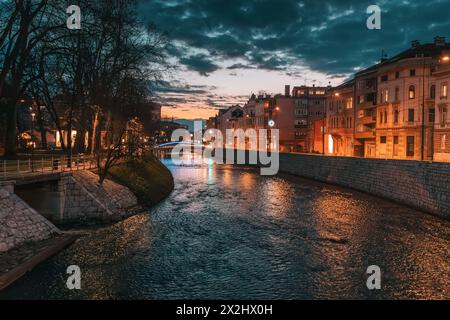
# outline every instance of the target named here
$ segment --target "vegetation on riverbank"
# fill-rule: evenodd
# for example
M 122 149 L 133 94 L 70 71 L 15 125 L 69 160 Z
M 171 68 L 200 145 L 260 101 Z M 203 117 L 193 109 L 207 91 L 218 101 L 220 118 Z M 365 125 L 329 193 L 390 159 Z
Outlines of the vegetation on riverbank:
M 148 155 L 141 159 L 134 159 L 117 165 L 111 168 L 109 174 L 108 178 L 129 188 L 137 197 L 142 204 L 148 206 L 152 206 L 157 204 L 171 193 L 174 187 L 174 180 L 170 171 L 153 155 Z

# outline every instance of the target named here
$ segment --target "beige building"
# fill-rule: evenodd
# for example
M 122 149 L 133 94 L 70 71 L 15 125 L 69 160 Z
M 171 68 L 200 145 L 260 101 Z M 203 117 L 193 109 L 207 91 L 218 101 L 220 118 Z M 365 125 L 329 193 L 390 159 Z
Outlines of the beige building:
M 388 158 L 418 160 L 434 160 L 434 136 L 436 105 L 436 86 L 434 72 L 444 51 L 449 49 L 450 45 L 445 43 L 445 39 L 436 36 L 434 43 L 421 45 L 418 41 L 413 41 L 411 48 L 388 60 L 380 65 L 378 69 L 378 90 L 376 136 L 376 158 Z

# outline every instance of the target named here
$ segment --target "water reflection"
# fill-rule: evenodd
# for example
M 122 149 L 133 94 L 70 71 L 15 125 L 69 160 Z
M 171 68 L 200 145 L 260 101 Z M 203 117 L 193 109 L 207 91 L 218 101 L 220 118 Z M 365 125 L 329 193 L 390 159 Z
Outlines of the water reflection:
M 260 177 L 257 170 L 218 166 L 208 163 L 203 165 L 181 166 L 169 166 L 176 178 L 176 188 L 172 195 L 150 213 L 137 216 L 116 225 L 93 232 L 89 232 L 71 247 L 35 270 L 12 287 L 0 294 L 0 298 L 163 299 L 189 298 L 258 299 L 369 298 L 449 298 L 449 222 L 367 195 L 288 176 Z M 64 288 L 66 267 L 72 264 L 79 264 L 83 273 L 83 291 L 73 293 Z M 365 269 L 373 263 L 382 268 L 383 290 L 375 292 L 367 291 Z

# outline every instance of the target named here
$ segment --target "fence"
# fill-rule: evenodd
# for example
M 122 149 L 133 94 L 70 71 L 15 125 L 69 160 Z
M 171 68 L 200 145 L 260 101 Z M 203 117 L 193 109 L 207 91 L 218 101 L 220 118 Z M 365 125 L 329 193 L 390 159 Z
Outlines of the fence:
M 1 169 L 0 180 L 10 180 L 24 177 L 32 175 L 36 175 L 53 173 L 95 169 L 97 166 L 97 159 L 94 157 L 88 157 L 82 155 L 76 156 L 69 157 L 65 156 L 61 157 L 43 157 L 39 158 L 35 157 L 26 159 L 10 160 L 4 160 L 0 161 Z

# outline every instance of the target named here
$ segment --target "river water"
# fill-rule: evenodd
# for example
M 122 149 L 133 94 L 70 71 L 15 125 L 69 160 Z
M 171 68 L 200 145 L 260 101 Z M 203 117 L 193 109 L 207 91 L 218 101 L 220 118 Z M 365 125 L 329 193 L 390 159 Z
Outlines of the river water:
M 172 195 L 148 213 L 139 215 L 117 224 L 94 231 L 85 230 L 84 235 L 73 245 L 35 269 L 8 289 L 0 293 L 0 299 L 305 299 L 323 299 L 450 298 L 450 222 L 388 201 L 350 190 L 285 175 L 264 178 L 254 169 L 210 165 L 177 167 L 166 161 L 175 178 L 176 187 Z M 82 290 L 72 292 L 66 288 L 66 267 L 77 264 L 82 270 Z M 366 268 L 371 265 L 378 265 L 381 270 L 381 290 L 369 291 L 366 285 Z

